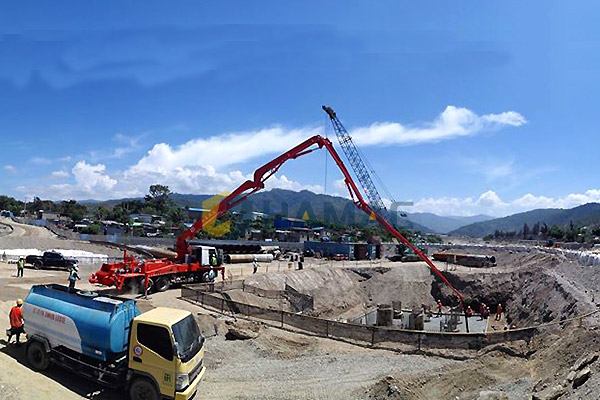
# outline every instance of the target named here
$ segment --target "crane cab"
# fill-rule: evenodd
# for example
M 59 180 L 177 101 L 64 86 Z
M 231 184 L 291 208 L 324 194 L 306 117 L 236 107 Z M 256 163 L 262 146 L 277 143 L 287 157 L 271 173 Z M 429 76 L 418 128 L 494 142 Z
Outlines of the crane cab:
M 188 258 L 187 262 L 190 263 L 197 262 L 203 266 L 210 266 L 215 267 L 221 265 L 223 262 L 223 257 L 222 252 L 218 251 L 215 247 L 209 246 L 194 246 L 192 249 L 192 255 Z

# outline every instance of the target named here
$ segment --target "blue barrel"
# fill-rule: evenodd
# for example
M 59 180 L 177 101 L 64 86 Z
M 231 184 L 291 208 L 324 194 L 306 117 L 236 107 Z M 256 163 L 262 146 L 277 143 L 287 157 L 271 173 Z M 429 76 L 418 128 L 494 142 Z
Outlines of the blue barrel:
M 30 336 L 37 335 L 43 337 L 49 341 L 52 348 L 65 348 L 102 361 L 111 361 L 125 354 L 128 348 L 129 334 L 132 321 L 140 312 L 134 300 L 80 291 L 71 294 L 66 287 L 59 285 L 37 285 L 32 287 L 24 302 L 23 311 L 26 333 Z

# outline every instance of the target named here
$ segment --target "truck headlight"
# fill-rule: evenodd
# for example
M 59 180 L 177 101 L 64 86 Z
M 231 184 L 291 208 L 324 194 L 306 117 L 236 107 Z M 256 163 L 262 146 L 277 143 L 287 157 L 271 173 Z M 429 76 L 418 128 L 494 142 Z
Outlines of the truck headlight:
M 187 374 L 177 374 L 176 377 L 176 391 L 180 391 L 184 389 L 188 386 L 189 386 L 189 375 Z

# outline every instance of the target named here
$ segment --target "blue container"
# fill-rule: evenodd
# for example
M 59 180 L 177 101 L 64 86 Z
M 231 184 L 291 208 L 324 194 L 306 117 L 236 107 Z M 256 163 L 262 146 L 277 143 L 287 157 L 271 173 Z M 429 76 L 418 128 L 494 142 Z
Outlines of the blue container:
M 90 292 L 69 293 L 66 287 L 58 285 L 37 285 L 32 287 L 24 302 L 23 311 L 25 323 L 25 330 L 29 336 L 36 335 L 42 336 L 49 341 L 52 348 L 63 347 L 102 361 L 111 361 L 125 354 L 128 348 L 129 336 L 132 321 L 140 312 L 134 300 L 109 296 L 100 295 Z

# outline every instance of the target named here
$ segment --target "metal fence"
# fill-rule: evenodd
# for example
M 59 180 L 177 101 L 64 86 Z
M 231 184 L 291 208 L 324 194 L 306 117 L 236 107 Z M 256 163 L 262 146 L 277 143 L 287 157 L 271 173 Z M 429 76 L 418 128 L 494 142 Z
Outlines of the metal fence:
M 224 281 L 213 283 L 196 284 L 193 289 L 203 293 L 218 293 L 222 294 L 235 289 L 258 296 L 270 299 L 287 300 L 296 312 L 312 310 L 314 303 L 312 296 L 304 294 L 299 292 L 289 285 L 286 285 L 284 290 L 272 290 L 264 289 L 248 284 L 243 280 L 237 280 L 233 281 Z M 190 287 L 181 290 L 188 290 Z M 225 296 L 226 300 L 229 297 Z
M 95 256 L 81 256 L 71 257 L 69 256 L 64 258 L 68 259 L 77 260 L 80 265 L 99 265 L 104 263 L 108 263 L 122 261 L 122 257 Z M 6 255 L 6 260 L 0 251 L 0 261 L 4 261 L 10 263 L 16 263 L 20 257 L 26 258 L 30 253 L 11 253 L 10 255 Z
M 302 332 L 322 337 L 338 339 L 359 344 L 382 347 L 396 347 L 400 346 L 407 350 L 442 349 L 479 349 L 486 345 L 517 340 L 531 340 L 537 332 L 537 328 L 528 328 L 492 333 L 458 333 L 428 332 L 408 330 L 391 327 L 369 326 L 353 323 L 330 320 L 282 310 L 256 306 L 249 304 L 232 300 L 218 291 L 217 284 L 212 288 L 207 284 L 194 286 L 183 286 L 181 290 L 181 296 L 184 300 L 225 313 L 230 313 L 259 319 L 269 325 Z

